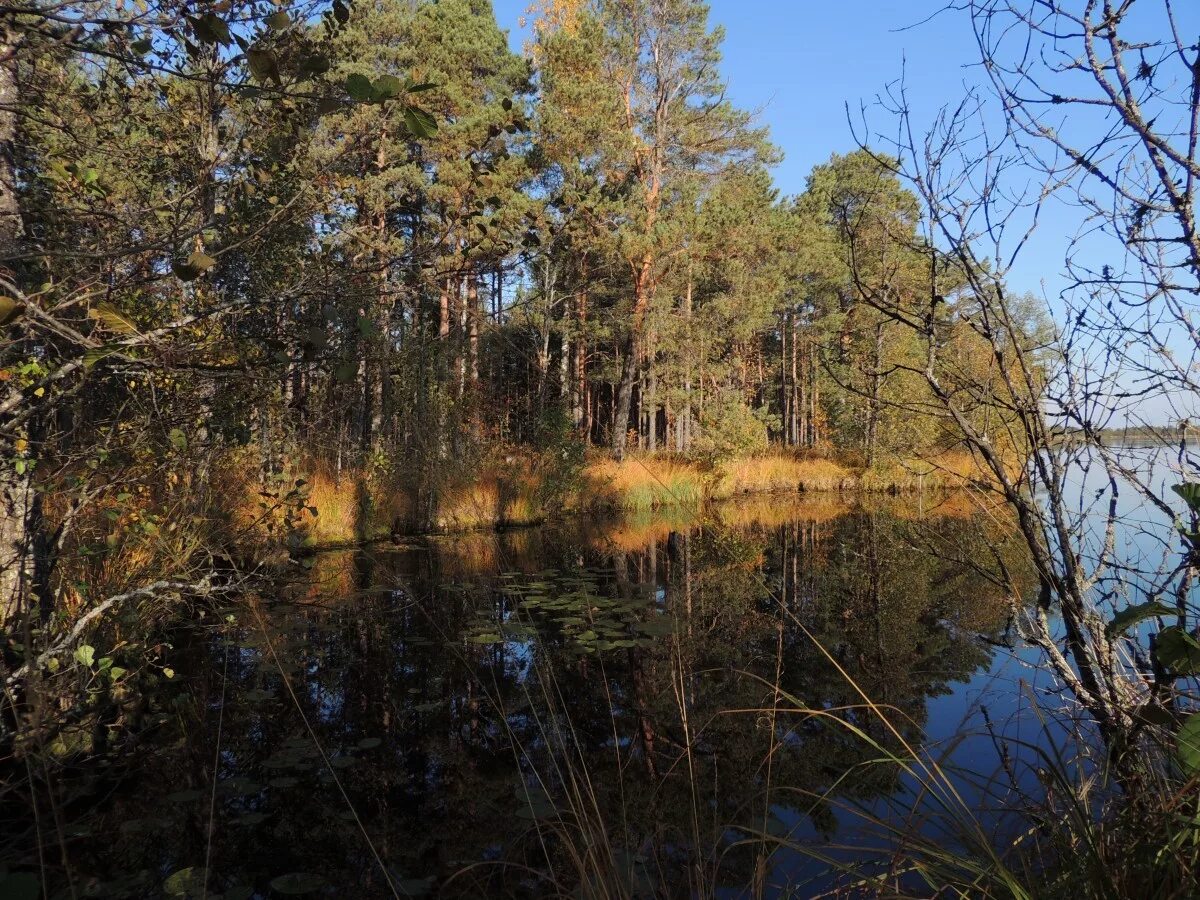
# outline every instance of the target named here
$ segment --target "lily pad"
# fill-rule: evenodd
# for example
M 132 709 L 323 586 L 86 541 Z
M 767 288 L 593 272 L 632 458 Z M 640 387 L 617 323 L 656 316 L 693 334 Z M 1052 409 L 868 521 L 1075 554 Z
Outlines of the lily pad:
M 164 892 L 170 896 L 198 896 L 203 890 L 203 872 L 197 867 L 189 867 L 177 871 L 167 878 L 163 886 Z

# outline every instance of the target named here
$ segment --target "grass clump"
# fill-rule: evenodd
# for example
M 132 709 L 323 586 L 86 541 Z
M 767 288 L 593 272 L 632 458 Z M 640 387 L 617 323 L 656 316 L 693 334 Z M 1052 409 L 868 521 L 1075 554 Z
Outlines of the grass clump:
M 631 455 L 622 460 L 600 458 L 589 461 L 585 469 L 585 476 L 591 486 L 592 504 L 637 511 L 642 511 L 664 505 L 698 505 L 706 500 L 708 475 L 698 464 L 675 457 L 644 455 Z
M 807 491 L 839 491 L 854 488 L 856 479 L 851 469 L 832 459 L 783 452 L 726 459 L 718 463 L 711 497 L 715 499 L 724 499 L 743 494 Z

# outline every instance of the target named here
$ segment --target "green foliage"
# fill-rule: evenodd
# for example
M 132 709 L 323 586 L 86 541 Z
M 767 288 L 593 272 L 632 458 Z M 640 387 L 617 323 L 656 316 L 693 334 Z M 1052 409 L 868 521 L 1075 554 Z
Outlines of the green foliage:
M 1184 720 L 1176 735 L 1177 753 L 1179 762 L 1186 775 L 1193 776 L 1200 774 L 1200 713 L 1193 713 Z
M 751 454 L 765 450 L 768 445 L 768 428 L 771 423 L 769 417 L 761 410 L 751 408 L 738 396 L 729 393 L 725 393 L 709 401 L 704 409 L 700 425 L 700 437 L 695 446 L 699 453 L 718 459 Z
M 1129 607 L 1116 614 L 1106 627 L 1107 633 L 1111 636 L 1121 635 L 1142 622 L 1148 619 L 1161 616 L 1176 616 L 1178 611 L 1157 601 L 1151 601 Z
M 1200 642 L 1180 626 L 1171 626 L 1160 631 L 1156 636 L 1153 651 L 1156 661 L 1172 676 L 1188 676 L 1200 674 Z

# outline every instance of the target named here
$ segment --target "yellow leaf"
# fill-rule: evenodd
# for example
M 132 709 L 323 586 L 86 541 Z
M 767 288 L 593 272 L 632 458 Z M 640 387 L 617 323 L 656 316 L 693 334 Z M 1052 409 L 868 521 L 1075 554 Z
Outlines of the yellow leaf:
M 99 303 L 89 311 L 89 316 L 99 320 L 108 328 L 114 331 L 127 334 L 134 334 L 138 333 L 136 326 L 126 317 L 108 303 Z

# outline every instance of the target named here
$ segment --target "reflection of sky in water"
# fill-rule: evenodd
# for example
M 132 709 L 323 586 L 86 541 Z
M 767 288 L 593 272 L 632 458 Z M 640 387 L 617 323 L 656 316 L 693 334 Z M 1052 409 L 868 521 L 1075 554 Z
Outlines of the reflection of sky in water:
M 954 504 L 902 498 L 853 512 L 828 498 L 772 499 L 723 511 L 702 529 L 685 530 L 677 518 L 633 523 L 589 523 L 441 540 L 405 550 L 320 559 L 320 606 L 286 605 L 269 610 L 273 644 L 312 726 L 369 831 L 408 876 L 444 878 L 476 859 L 504 860 L 517 851 L 530 820 L 513 817 L 514 778 L 528 784 L 539 771 L 557 792 L 562 774 L 561 743 L 576 755 L 606 816 L 645 838 L 662 833 L 678 853 L 691 838 L 680 780 L 694 764 L 699 810 L 732 827 L 739 824 L 820 844 L 832 838 L 848 848 L 875 842 L 839 802 L 883 816 L 898 797 L 867 751 L 824 721 L 780 713 L 773 733 L 760 709 L 778 666 L 784 688 L 813 709 L 843 708 L 859 699 L 790 618 L 802 620 L 851 674 L 912 718 L 906 733 L 948 764 L 989 775 L 999 759 L 982 712 L 1005 739 L 1043 739 L 1029 712 L 1031 695 L 1054 706 L 1049 679 L 1026 650 L 1014 655 L 975 642 L 975 629 L 1001 638 L 1007 612 L 1002 596 L 949 561 L 928 555 L 924 538 L 936 537 L 981 560 L 997 537 L 960 513 L 921 519 L 922 507 L 952 511 Z M 254 807 L 263 820 L 244 818 L 245 804 L 218 802 L 214 868 L 259 885 L 284 871 L 317 868 L 338 884 L 382 895 L 341 797 L 302 748 L 311 742 L 255 628 L 232 654 L 221 733 L 222 778 L 264 785 Z M 99 878 L 105 865 L 173 872 L 203 852 L 204 833 L 169 817 L 207 821 L 207 771 L 216 745 L 224 643 L 210 639 L 181 650 L 179 688 L 209 698 L 186 738 L 139 757 L 138 776 L 96 815 L 156 820 L 165 839 L 156 845 L 100 846 L 90 855 Z M 771 858 L 769 883 L 806 884 L 821 868 L 802 854 L 782 852 Z M 1121 548 L 1148 556 L 1132 500 L 1123 495 Z M 158 781 L 194 784 L 199 801 L 156 810 Z M 987 791 L 966 777 L 953 777 L 966 802 L 986 820 Z M 676 697 L 686 694 L 694 753 L 687 765 Z M 774 734 L 771 797 L 762 796 L 764 750 Z M 808 796 L 837 784 L 834 801 L 814 806 Z M 652 740 L 658 771 L 646 776 L 646 741 Z M 870 730 L 871 714 L 844 714 Z M 1085 474 L 1078 490 L 1091 491 L 1095 475 Z M 456 881 L 467 896 L 488 892 Z M 1030 777 L 1015 752 L 1018 780 Z
M 1071 731 L 1080 724 L 1049 669 L 1040 665 L 1040 650 L 1020 645 L 1014 651 L 997 651 L 986 667 L 951 685 L 948 693 L 929 700 L 924 731 L 926 751 L 947 772 L 955 788 L 985 830 L 1003 828 L 1003 817 L 990 813 L 1017 795 L 995 790 L 1013 783 L 1011 773 L 1020 789 L 1038 795 L 1036 768 L 1045 762 L 1040 753 L 1060 753 L 1068 760 L 1075 742 Z M 1101 461 L 1084 456 L 1066 469 L 1065 504 L 1091 576 L 1103 549 L 1109 547 L 1107 570 L 1096 580 L 1095 595 L 1110 615 L 1132 603 L 1144 602 L 1148 591 L 1173 590 L 1181 539 L 1169 517 L 1144 495 L 1148 488 L 1180 517 L 1187 507 L 1171 488 L 1182 481 L 1181 470 L 1195 472 L 1187 457 L 1181 467 L 1177 448 L 1129 447 L 1118 451 L 1119 465 L 1136 474 L 1138 486 L 1118 478 L 1114 485 Z M 878 847 L 877 830 L 870 836 L 864 834 L 857 813 L 835 808 L 838 850 L 827 848 L 828 835 L 819 832 L 801 807 L 773 805 L 774 828 L 790 839 L 819 847 L 825 857 L 848 863 L 860 857 L 856 848 Z M 778 892 L 804 885 L 810 891 L 826 890 L 839 880 L 822 875 L 823 867 L 806 856 L 785 850 L 774 858 L 773 881 Z M 863 816 L 884 818 L 897 813 L 891 797 L 861 806 Z M 1148 620 L 1130 635 L 1144 646 L 1147 634 L 1159 626 Z M 954 845 L 955 835 L 941 835 L 936 817 L 927 827 L 928 834 Z M 910 793 L 921 788 L 912 776 L 901 778 Z M 1194 605 L 1200 586 L 1193 584 L 1188 596 Z M 910 808 L 905 800 L 900 810 L 906 815 Z M 1008 759 L 1001 764 L 1001 745 Z M 726 896 L 742 896 L 737 889 Z

